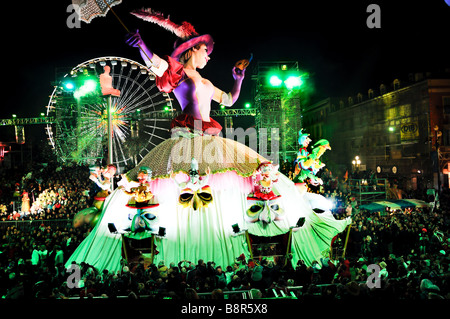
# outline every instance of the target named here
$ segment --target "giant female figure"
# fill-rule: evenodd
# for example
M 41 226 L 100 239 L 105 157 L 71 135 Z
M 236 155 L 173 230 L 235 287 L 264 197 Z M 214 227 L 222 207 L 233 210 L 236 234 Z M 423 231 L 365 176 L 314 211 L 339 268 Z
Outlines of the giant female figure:
M 128 34 L 127 43 L 132 46 L 139 48 L 142 57 L 145 62 L 158 76 L 156 82 L 161 91 L 168 92 L 173 92 L 184 113 L 173 121 L 172 126 L 187 127 L 194 130 L 192 125 L 195 120 L 202 121 L 202 131 L 209 129 L 210 134 L 217 135 L 221 129 L 220 124 L 210 117 L 211 100 L 226 106 L 231 106 L 238 99 L 245 71 L 235 66 L 232 71 L 235 82 L 231 91 L 226 93 L 216 87 L 208 80 L 202 77 L 198 71 L 204 68 L 210 59 L 210 55 L 213 50 L 214 42 L 210 35 L 198 35 L 191 24 L 184 22 L 181 36 L 175 43 L 175 48 L 172 54 L 163 59 L 153 53 L 142 39 L 138 31 Z M 160 24 L 162 20 L 167 26 L 171 21 L 163 18 L 160 14 L 148 9 L 134 12 L 135 16 Z M 172 30 L 181 27 L 171 23 Z
M 350 220 L 335 220 L 330 211 L 331 207 L 323 196 L 300 192 L 292 181 L 277 172 L 278 167 L 252 149 L 237 141 L 219 136 L 222 126 L 210 117 L 211 103 L 216 102 L 229 107 L 238 99 L 246 68 L 233 67 L 234 84 L 230 92 L 224 92 L 198 73 L 209 63 L 214 44 L 211 35 L 198 35 L 191 24 L 176 25 L 158 13 L 148 9 L 134 12 L 138 17 L 157 24 L 170 30 L 178 37 L 171 56 L 160 57 L 151 50 L 138 32 L 128 33 L 126 41 L 130 46 L 138 48 L 145 63 L 156 76 L 156 84 L 161 91 L 175 94 L 183 113 L 172 120 L 171 137 L 153 148 L 135 168 L 126 173 L 120 187 L 111 194 L 105 203 L 100 222 L 68 261 L 85 261 L 101 269 L 116 270 L 122 257 L 120 246 L 121 238 L 106 231 L 108 224 L 114 223 L 117 230 L 126 237 L 134 235 L 123 230 L 129 229 L 130 217 L 126 205 L 129 198 L 125 190 L 137 180 L 141 166 L 149 167 L 153 173 L 149 187 L 154 197 L 155 208 L 152 212 L 166 232 L 164 237 L 149 233 L 158 252 L 152 256 L 154 262 L 177 262 L 181 260 L 212 260 L 223 267 L 230 266 L 241 253 L 250 258 L 252 254 L 251 236 L 270 237 L 289 234 L 289 242 L 284 248 L 294 266 L 300 258 L 309 265 L 315 260 L 319 260 L 329 248 L 332 238 L 349 224 Z M 255 182 L 255 175 L 263 169 L 266 176 L 272 176 L 269 183 Z M 269 196 L 260 196 L 261 185 Z M 237 225 L 247 232 L 235 232 Z M 101 252 L 94 253 L 96 246 L 102 246 Z M 202 181 L 198 187 L 192 187 L 198 180 Z

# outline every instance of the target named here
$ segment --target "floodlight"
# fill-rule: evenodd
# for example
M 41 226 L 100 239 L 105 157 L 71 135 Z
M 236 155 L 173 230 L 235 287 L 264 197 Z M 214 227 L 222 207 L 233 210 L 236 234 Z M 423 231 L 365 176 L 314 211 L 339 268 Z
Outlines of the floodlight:
M 166 228 L 162 227 L 159 227 L 158 234 L 158 236 L 163 237 L 165 237 L 166 233 Z
M 303 83 L 303 82 L 300 76 L 289 76 L 284 82 L 286 86 L 289 90 L 296 88 L 299 88 Z
M 71 81 L 65 81 L 63 84 L 63 88 L 67 91 L 71 91 L 75 88 L 75 84 Z
M 277 75 L 273 75 L 269 78 L 269 82 L 271 86 L 276 87 L 277 87 L 281 86 L 282 82 L 282 81 Z
M 108 223 L 108 228 L 111 233 L 116 234 L 117 234 L 117 229 L 114 224 L 115 223 Z

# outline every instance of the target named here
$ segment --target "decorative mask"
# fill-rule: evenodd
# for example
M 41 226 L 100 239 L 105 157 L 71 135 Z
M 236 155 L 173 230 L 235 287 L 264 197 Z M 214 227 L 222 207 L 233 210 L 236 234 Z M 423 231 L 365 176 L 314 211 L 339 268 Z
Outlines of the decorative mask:
M 247 201 L 249 207 L 246 212 L 246 220 L 249 222 L 255 222 L 259 220 L 265 223 L 270 223 L 276 220 L 280 220 L 284 218 L 284 209 L 278 204 L 278 199 L 270 200 L 261 200 L 250 198 L 249 197 Z
M 190 188 L 186 188 L 181 190 L 179 197 L 179 204 L 183 206 L 184 208 L 191 207 L 196 211 L 198 209 L 204 207 L 206 208 L 213 200 L 211 192 L 210 186 L 207 185 L 195 191 Z
M 146 209 L 137 209 L 136 215 L 135 213 L 134 215 L 130 214 L 129 217 L 130 221 L 131 219 L 131 227 L 130 227 L 132 232 L 138 232 L 147 230 L 151 231 L 155 229 L 159 222 L 156 211 L 153 208 L 152 210 Z M 154 207 L 157 206 L 156 204 Z

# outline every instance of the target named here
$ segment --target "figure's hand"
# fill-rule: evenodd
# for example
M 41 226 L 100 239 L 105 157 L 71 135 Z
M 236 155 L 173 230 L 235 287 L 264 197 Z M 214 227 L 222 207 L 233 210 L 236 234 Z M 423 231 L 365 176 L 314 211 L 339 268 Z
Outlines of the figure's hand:
M 174 173 L 172 169 L 169 173 L 171 179 L 175 179 L 175 178 L 177 174 L 175 171 Z
M 125 40 L 125 41 L 129 46 L 137 48 L 140 46 L 144 46 L 145 44 L 142 39 L 139 33 L 139 30 L 134 31 L 136 32 L 131 32 L 126 35 Z
M 314 178 L 310 178 L 310 183 L 311 185 L 316 186 L 323 185 L 323 183 L 322 179 L 315 177 L 317 178 L 312 179 Z
M 244 79 L 245 75 L 245 70 L 247 69 L 242 70 L 236 67 L 233 67 L 232 71 L 233 75 L 233 78 L 236 80 L 242 81 Z

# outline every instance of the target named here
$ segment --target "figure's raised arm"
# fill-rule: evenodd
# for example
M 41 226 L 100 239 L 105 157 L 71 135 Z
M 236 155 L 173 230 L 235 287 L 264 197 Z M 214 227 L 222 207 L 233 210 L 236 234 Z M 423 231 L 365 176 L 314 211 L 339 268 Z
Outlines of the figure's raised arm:
M 235 103 L 239 96 L 241 88 L 242 82 L 245 76 L 245 70 L 246 69 L 242 70 L 234 66 L 232 70 L 234 80 L 234 84 L 232 89 L 228 94 L 219 89 L 215 87 L 213 98 L 213 100 L 225 106 L 231 106 Z
M 165 71 L 168 67 L 168 63 L 155 54 L 150 50 L 142 39 L 141 34 L 140 36 L 139 30 L 134 31 L 136 32 L 131 32 L 126 35 L 126 39 L 125 41 L 128 45 L 132 47 L 139 48 L 141 56 L 145 63 L 147 67 L 151 69 L 157 76 L 162 76 Z

